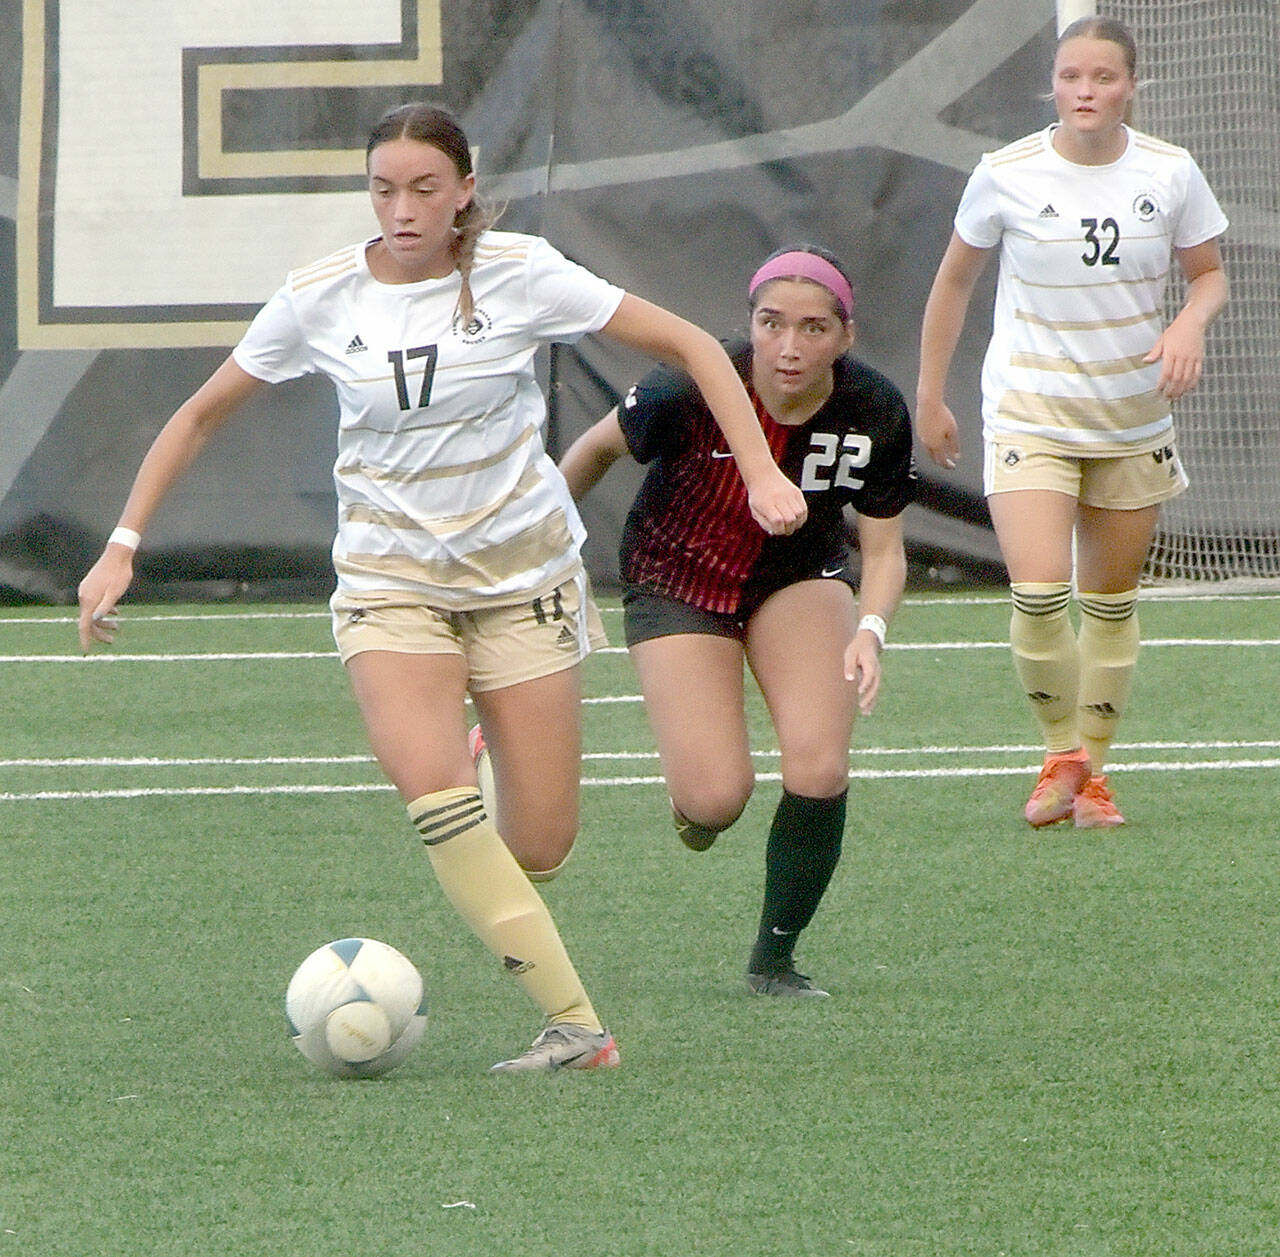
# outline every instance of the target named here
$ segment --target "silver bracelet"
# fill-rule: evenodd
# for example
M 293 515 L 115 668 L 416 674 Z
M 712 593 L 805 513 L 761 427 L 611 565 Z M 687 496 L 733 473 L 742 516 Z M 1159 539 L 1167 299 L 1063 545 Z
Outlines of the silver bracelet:
M 131 550 L 136 551 L 141 541 L 141 534 L 134 530 L 123 526 L 118 526 L 113 530 L 108 539 L 108 544 L 114 543 L 125 546 Z
M 858 625 L 858 631 L 866 630 L 871 632 L 877 639 L 882 649 L 885 645 L 887 633 L 887 622 L 882 616 L 872 613 L 866 613 L 860 619 Z

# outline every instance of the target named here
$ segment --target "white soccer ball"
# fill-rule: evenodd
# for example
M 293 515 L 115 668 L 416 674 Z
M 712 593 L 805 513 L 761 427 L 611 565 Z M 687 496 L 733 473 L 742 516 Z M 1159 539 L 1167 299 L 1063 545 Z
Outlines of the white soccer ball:
M 422 979 L 412 962 L 394 948 L 373 939 L 349 938 L 328 943 L 311 953 L 294 972 L 286 992 L 286 1012 L 293 1041 L 305 1057 L 325 1073 L 346 1078 L 368 1078 L 383 1074 L 401 1064 L 423 1036 L 427 1022 Z

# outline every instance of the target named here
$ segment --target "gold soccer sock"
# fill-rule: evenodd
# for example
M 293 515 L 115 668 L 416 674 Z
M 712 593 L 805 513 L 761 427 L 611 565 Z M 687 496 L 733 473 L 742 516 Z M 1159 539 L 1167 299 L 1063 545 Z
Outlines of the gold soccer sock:
M 467 925 L 518 981 L 551 1022 L 567 1022 L 598 1030 L 602 1027 L 576 971 L 567 954 L 550 913 L 484 813 L 477 789 L 463 786 L 425 795 L 408 804 L 409 818 L 422 837 L 438 883 Z
M 1136 611 L 1138 590 L 1109 594 L 1080 592 L 1078 598 L 1081 614 L 1079 645 L 1081 675 L 1078 698 L 1080 728 L 1083 744 L 1089 752 L 1093 773 L 1100 774 L 1119 720 L 1123 714 L 1131 691 L 1139 648 L 1139 623 Z
M 1010 585 L 1013 605 L 1010 633 L 1015 668 L 1042 732 L 1046 749 L 1051 753 L 1070 752 L 1081 745 L 1077 722 L 1077 696 L 1079 681 L 1079 665 L 1076 640 L 1069 618 L 1070 586 L 1065 582 L 1044 583 L 1018 582 Z

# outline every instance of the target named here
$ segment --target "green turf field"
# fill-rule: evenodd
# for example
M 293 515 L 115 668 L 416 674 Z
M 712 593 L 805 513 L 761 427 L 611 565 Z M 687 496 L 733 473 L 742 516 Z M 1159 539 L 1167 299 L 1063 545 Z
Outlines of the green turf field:
M 536 1257 L 567 1254 L 817 1257 L 1270 1257 L 1280 1235 L 1280 988 L 1275 961 L 1280 922 L 1280 601 L 1274 596 L 1147 600 L 1140 679 L 1111 778 L 1130 824 L 1120 832 L 1029 831 L 1020 814 L 1041 758 L 1009 668 L 1003 598 L 910 599 L 895 624 L 880 710 L 858 728 L 845 859 L 797 958 L 834 998 L 800 1005 L 748 997 L 741 978 L 758 908 L 764 830 L 778 793 L 766 722 L 755 712 L 761 785 L 745 817 L 705 856 L 686 852 L 673 836 L 629 662 L 615 650 L 588 663 L 583 833 L 571 865 L 546 894 L 594 998 L 621 1042 L 623 1069 L 597 1075 L 487 1077 L 487 1065 L 527 1044 L 537 1015 L 446 908 L 398 805 L 369 759 L 320 608 L 132 608 L 113 653 L 80 659 L 68 613 L 12 608 L 1 617 L 0 849 L 3 853 L 0 1257 L 276 1257 Z M 425 1043 L 402 1069 L 375 1083 L 322 1078 L 287 1042 L 282 994 L 293 967 L 320 942 L 354 933 L 382 938 L 409 954 L 425 974 L 431 1018 Z

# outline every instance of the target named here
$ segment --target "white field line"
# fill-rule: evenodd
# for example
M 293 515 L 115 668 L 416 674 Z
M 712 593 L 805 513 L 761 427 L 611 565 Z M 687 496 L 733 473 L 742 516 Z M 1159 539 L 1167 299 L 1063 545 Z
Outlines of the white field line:
M 0 758 L 0 768 L 44 768 L 61 769 L 129 767 L 152 768 L 367 765 L 377 762 L 371 754 L 346 754 L 327 756 L 311 756 L 157 757 L 153 756 L 35 757 Z M 1042 748 L 1030 743 L 961 746 L 939 745 L 916 747 L 854 747 L 851 753 L 855 762 L 862 757 L 955 756 L 964 755 L 1039 754 Z M 1186 751 L 1261 750 L 1280 749 L 1280 739 L 1266 740 L 1222 740 L 1119 742 L 1112 745 L 1113 752 L 1138 751 Z M 657 761 L 657 751 L 597 751 L 583 753 L 583 762 Z M 775 749 L 752 750 L 753 758 L 762 760 L 777 759 L 781 753 Z
M 332 660 L 337 658 L 336 651 L 258 651 L 124 654 L 116 653 L 37 655 L 0 655 L 0 663 L 15 665 L 24 664 L 77 664 L 89 666 L 106 664 L 143 663 L 279 662 L 283 661 Z M 1143 648 L 1218 648 L 1222 647 L 1265 648 L 1280 646 L 1280 638 L 1152 638 L 1142 642 Z M 892 652 L 906 651 L 921 652 L 933 651 L 1008 650 L 1008 641 L 944 641 L 933 642 L 889 643 L 886 649 Z M 594 653 L 618 655 L 626 653 L 626 647 L 605 647 Z M 632 701 L 626 698 L 614 701 Z
M 123 663 L 143 663 L 236 662 L 309 660 L 323 659 L 332 660 L 337 658 L 335 650 L 319 651 L 275 651 L 209 652 L 137 654 L 112 653 L 40 655 L 0 655 L 0 663 L 74 664 L 91 665 Z
M 392 791 L 393 787 L 386 783 L 339 784 L 295 784 L 252 786 L 243 785 L 208 787 L 157 787 L 96 790 L 71 790 L 16 792 L 0 792 L 0 803 L 35 801 L 51 801 L 133 799 L 156 797 L 239 796 L 372 793 Z
M 0 792 L 0 802 L 119 800 L 165 797 L 227 796 L 264 796 L 390 792 L 390 785 L 383 782 L 356 783 L 300 783 L 217 786 L 163 786 L 104 789 L 68 789 Z M 370 756 L 349 755 L 324 757 L 212 757 L 167 759 L 140 757 L 0 760 L 0 768 L 45 768 L 124 767 L 169 768 L 200 766 L 224 767 L 356 764 L 373 765 Z M 966 763 L 931 767 L 893 768 L 853 768 L 849 777 L 859 781 L 1029 775 L 1039 770 L 1038 757 L 1033 762 L 1001 766 Z M 1136 760 L 1107 766 L 1112 773 L 1193 771 L 1250 771 L 1280 768 L 1280 757 L 1248 758 Z M 855 758 L 879 755 L 917 756 L 926 755 L 1039 754 L 1039 748 L 1012 744 L 968 747 L 881 748 L 854 751 Z M 1155 750 L 1172 751 L 1270 749 L 1280 747 L 1278 741 L 1199 741 L 1117 744 L 1116 750 Z M 660 775 L 584 777 L 583 787 L 663 785 Z M 652 752 L 597 753 L 583 757 L 591 761 L 656 760 Z M 757 781 L 778 783 L 782 775 L 776 772 L 758 772 Z M 757 759 L 776 759 L 777 751 L 755 752 Z
M 68 768 L 131 767 L 154 768 L 219 767 L 372 764 L 376 761 L 369 753 L 332 756 L 194 757 L 160 757 L 126 756 L 47 758 L 20 758 L 0 759 L 0 768 Z
M 284 620 L 331 619 L 328 610 L 299 611 L 176 613 L 135 613 L 127 609 L 120 613 L 120 622 L 134 624 L 164 622 L 235 622 L 265 620 Z M 31 617 L 0 616 L 0 626 L 43 625 L 61 625 L 73 629 L 79 620 L 76 612 L 66 614 Z
M 207 622 L 239 622 L 243 621 L 329 619 L 329 610 L 207 612 L 183 613 L 139 613 L 127 608 L 121 614 L 122 622 L 134 623 Z M 1140 599 L 1164 602 L 1222 602 L 1280 600 L 1280 592 L 1243 591 L 1212 593 L 1189 592 L 1182 588 L 1149 587 L 1142 590 Z M 903 607 L 940 608 L 1008 604 L 1008 593 L 1002 591 L 994 593 L 950 596 L 943 594 L 929 597 L 909 596 L 902 599 Z M 34 617 L 0 616 L 0 627 L 31 625 L 62 625 L 72 629 L 77 621 L 77 613 L 70 612 Z M 601 605 L 602 614 L 621 615 L 621 606 Z
M 944 768 L 892 769 L 883 770 L 853 769 L 849 775 L 851 780 L 866 781 L 899 779 L 960 778 L 1033 775 L 1039 771 L 1041 763 L 1020 765 L 978 767 L 963 765 Z M 1253 760 L 1175 761 L 1164 762 L 1154 761 L 1107 765 L 1108 775 L 1142 771 L 1169 772 L 1196 770 L 1231 771 L 1275 769 L 1280 768 L 1280 758 Z M 584 786 L 664 785 L 666 780 L 662 776 L 583 779 Z M 782 782 L 781 773 L 756 773 L 756 782 Z
M 150 787 L 125 789 L 0 792 L 0 803 L 36 801 L 80 801 L 161 797 L 228 796 L 258 796 L 390 792 L 393 788 L 386 783 L 247 785 L 200 787 Z M 852 770 L 849 776 L 854 780 L 877 780 L 1034 775 L 1039 763 L 997 767 L 958 766 L 946 768 L 871 770 Z M 1150 772 L 1272 770 L 1280 768 L 1280 758 L 1254 760 L 1154 761 L 1108 765 L 1109 773 Z M 614 786 L 663 785 L 664 779 L 659 775 L 583 779 L 583 787 Z M 781 782 L 780 773 L 757 773 L 758 782 Z

